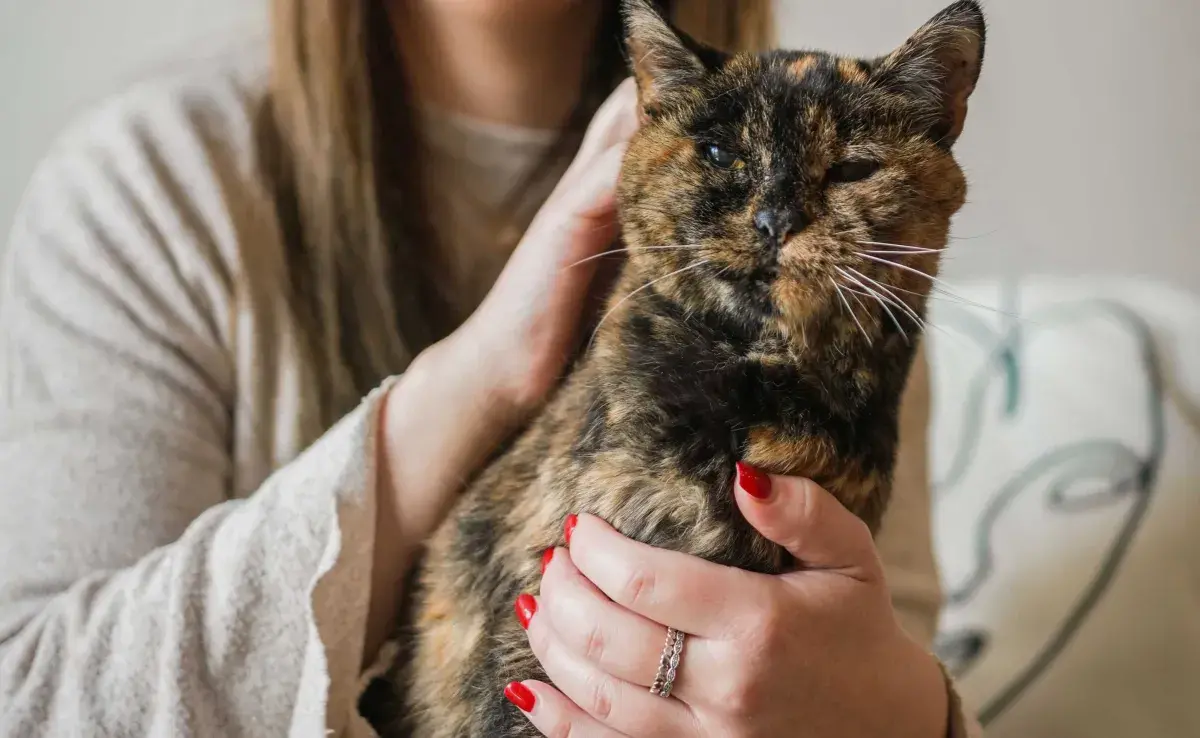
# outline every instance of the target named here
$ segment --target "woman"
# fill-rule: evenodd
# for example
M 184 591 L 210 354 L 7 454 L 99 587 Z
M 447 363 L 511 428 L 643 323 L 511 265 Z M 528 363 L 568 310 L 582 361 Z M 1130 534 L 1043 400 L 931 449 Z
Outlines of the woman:
M 7 735 L 371 735 L 356 706 L 365 686 L 397 649 L 385 643 L 416 551 L 445 514 L 463 480 L 531 411 L 559 377 L 596 284 L 587 270 L 560 268 L 606 248 L 615 232 L 612 193 L 624 142 L 636 127 L 634 96 L 624 77 L 615 2 L 451 0 L 275 0 L 272 72 L 263 80 L 253 63 L 226 73 L 151 83 L 112 103 L 61 142 L 34 177 L 12 232 L 3 297 L 3 405 L 0 420 L 0 733 Z M 636 545 L 590 517 L 579 521 L 570 550 L 550 561 L 541 598 L 518 609 L 554 684 L 511 684 L 504 693 L 545 735 L 643 736 L 664 710 L 690 716 L 679 735 L 962 735 L 967 723 L 927 646 L 938 610 L 923 462 L 924 376 L 918 371 L 905 409 L 906 437 L 896 504 L 878 548 L 832 499 L 809 482 L 743 473 L 736 500 L 755 527 L 822 571 L 786 577 L 753 577 Z M 770 39 L 767 3 L 664 2 L 682 28 L 726 48 L 758 48 Z M 649 701 L 626 681 L 627 671 L 657 664 L 661 623 L 680 618 L 716 646 L 685 654 L 672 700 Z M 635 575 L 655 584 L 636 599 L 621 598 L 620 580 Z

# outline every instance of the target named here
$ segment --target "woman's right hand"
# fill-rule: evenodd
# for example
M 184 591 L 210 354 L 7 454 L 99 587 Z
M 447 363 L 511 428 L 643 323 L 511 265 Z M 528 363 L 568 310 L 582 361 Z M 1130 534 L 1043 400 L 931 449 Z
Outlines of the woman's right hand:
M 631 80 L 620 85 L 596 114 L 571 165 L 536 216 L 483 303 L 456 332 L 419 355 L 385 397 L 379 425 L 376 544 L 366 657 L 370 660 L 394 619 L 402 582 L 417 550 L 446 516 L 462 485 L 492 451 L 541 402 L 558 381 L 577 343 L 579 324 L 599 260 L 583 261 L 608 249 L 617 235 L 615 188 L 626 144 L 638 125 L 636 89 Z
M 558 380 L 574 347 L 584 301 L 596 272 L 597 260 L 581 262 L 610 248 L 618 233 L 615 205 L 616 183 L 627 143 L 638 125 L 636 88 L 631 78 L 619 86 L 597 112 L 571 165 L 533 220 L 489 294 L 455 339 L 469 341 L 489 364 L 495 390 L 503 401 L 523 413 L 538 405 Z

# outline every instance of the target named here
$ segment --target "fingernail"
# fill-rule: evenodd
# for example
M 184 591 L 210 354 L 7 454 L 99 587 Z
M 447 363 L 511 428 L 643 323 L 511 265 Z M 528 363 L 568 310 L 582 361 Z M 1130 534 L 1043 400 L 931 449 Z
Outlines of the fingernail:
M 566 519 L 564 530 L 564 534 L 566 543 L 569 547 L 573 532 L 578 521 L 576 514 L 570 514 Z
M 771 479 L 767 474 L 739 460 L 736 465 L 739 486 L 748 494 L 762 501 L 770 497 L 771 491 Z
M 535 696 L 532 691 L 520 682 L 512 682 L 507 685 L 504 690 L 505 697 L 515 706 L 523 712 L 528 713 L 533 710 L 535 703 Z
M 517 599 L 514 605 L 514 609 L 517 617 L 521 625 L 524 629 L 528 629 L 530 622 L 537 610 L 537 604 L 535 598 L 528 594 L 522 594 Z
M 554 555 L 554 548 L 548 548 L 543 554 L 541 562 L 541 573 L 544 575 Z

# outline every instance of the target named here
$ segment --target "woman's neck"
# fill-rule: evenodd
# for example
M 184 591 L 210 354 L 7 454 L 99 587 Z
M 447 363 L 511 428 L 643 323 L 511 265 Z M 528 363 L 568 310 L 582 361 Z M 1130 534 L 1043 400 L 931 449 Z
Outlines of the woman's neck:
M 560 128 L 579 97 L 587 57 L 591 51 L 602 4 L 595 2 L 529 3 L 536 7 L 520 13 L 521 3 L 476 0 L 472 2 L 445 2 L 414 0 L 392 0 L 390 10 L 402 63 L 419 102 L 485 121 L 534 128 Z

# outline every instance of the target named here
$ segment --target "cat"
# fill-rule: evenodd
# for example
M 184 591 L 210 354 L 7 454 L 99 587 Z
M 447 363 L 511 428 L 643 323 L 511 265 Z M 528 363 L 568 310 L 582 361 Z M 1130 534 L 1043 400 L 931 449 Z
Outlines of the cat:
M 416 580 L 413 611 L 405 623 L 412 649 L 390 677 L 406 717 L 381 734 L 437 738 L 537 736 L 525 717 L 500 696 L 506 682 L 544 676 L 512 611 L 517 596 L 538 590 L 542 552 L 563 542 L 563 521 L 572 513 L 594 513 L 634 539 L 756 572 L 780 573 L 794 564 L 782 549 L 759 536 L 739 515 L 731 492 L 737 460 L 767 471 L 813 478 L 877 533 L 888 502 L 897 446 L 899 402 L 920 340 L 930 286 L 954 215 L 965 201 L 966 181 L 952 154 L 983 61 L 984 15 L 975 0 L 956 1 L 889 55 L 865 61 L 805 50 L 729 55 L 698 43 L 672 27 L 646 0 L 623 0 L 626 42 L 644 121 L 626 153 L 618 189 L 618 210 L 628 255 L 592 345 L 548 404 L 511 446 L 481 472 L 430 542 Z

